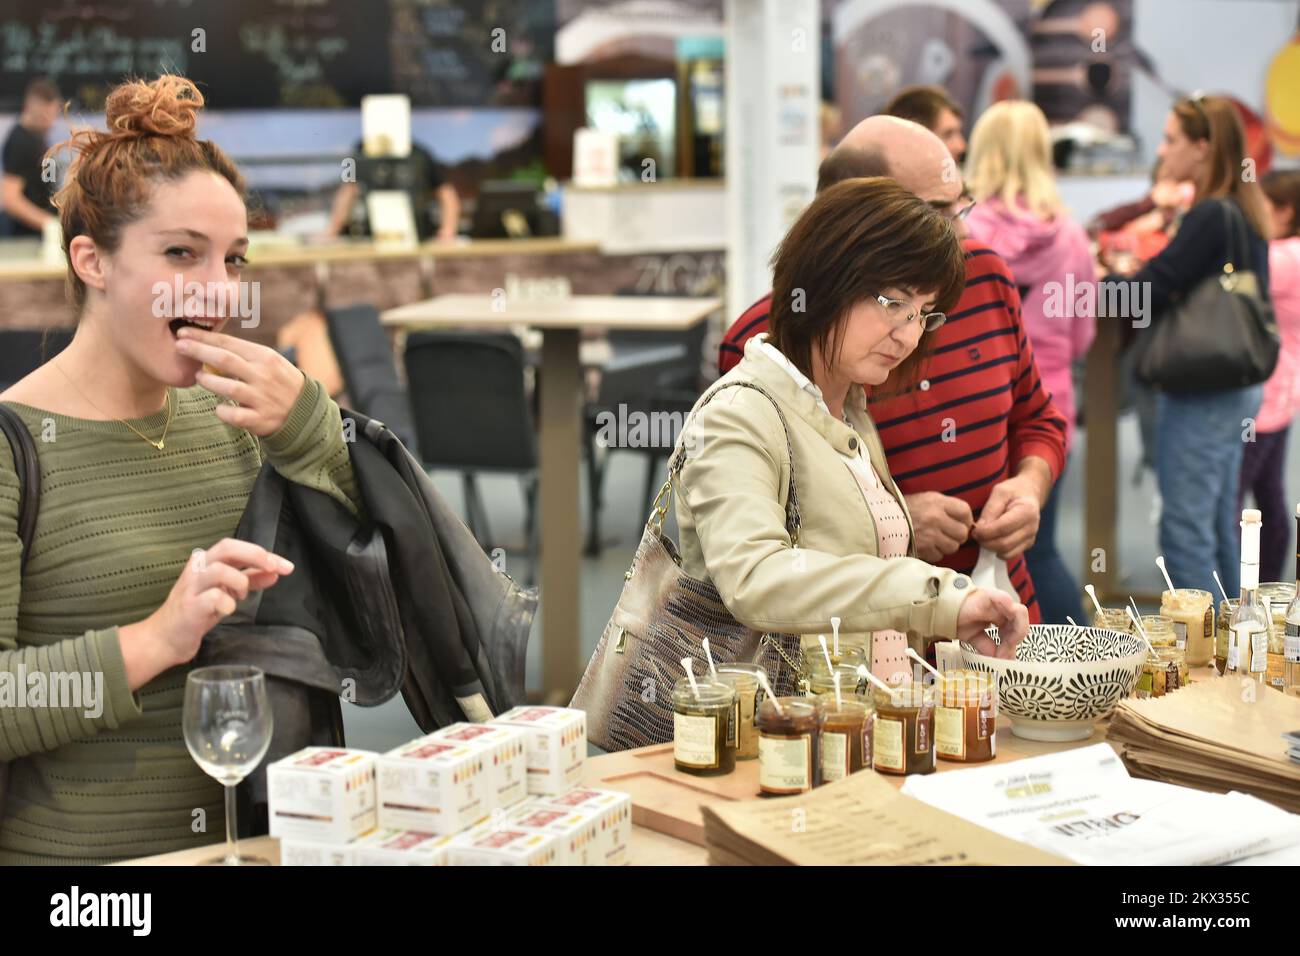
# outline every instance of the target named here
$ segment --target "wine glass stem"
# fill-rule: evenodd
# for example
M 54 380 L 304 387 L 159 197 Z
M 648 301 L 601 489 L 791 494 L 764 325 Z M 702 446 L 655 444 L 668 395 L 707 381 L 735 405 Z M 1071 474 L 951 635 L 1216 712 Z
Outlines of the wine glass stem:
M 239 861 L 237 846 L 235 837 L 236 829 L 236 787 L 232 785 L 225 785 L 225 806 L 226 840 L 227 852 L 226 861 L 227 865 L 236 865 Z

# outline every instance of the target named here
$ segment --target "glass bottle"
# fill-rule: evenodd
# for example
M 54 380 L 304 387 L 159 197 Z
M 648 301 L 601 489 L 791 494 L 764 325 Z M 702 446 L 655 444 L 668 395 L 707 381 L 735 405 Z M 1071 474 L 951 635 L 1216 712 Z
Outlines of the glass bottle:
M 1255 508 L 1242 511 L 1241 580 L 1241 599 L 1231 623 L 1231 641 L 1228 651 L 1227 668 L 1263 684 L 1267 665 L 1267 644 L 1271 622 L 1258 598 L 1259 551 L 1261 523 L 1261 512 Z
M 1300 696 L 1300 505 L 1297 505 L 1296 518 L 1298 535 L 1296 560 L 1297 576 L 1297 594 L 1287 607 L 1284 640 L 1284 692 L 1290 695 Z

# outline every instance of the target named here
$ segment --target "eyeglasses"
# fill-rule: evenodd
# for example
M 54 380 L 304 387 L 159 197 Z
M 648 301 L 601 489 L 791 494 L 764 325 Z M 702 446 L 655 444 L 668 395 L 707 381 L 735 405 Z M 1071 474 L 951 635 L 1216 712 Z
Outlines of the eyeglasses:
M 888 321 L 897 328 L 904 328 L 919 319 L 925 332 L 933 332 L 943 325 L 947 317 L 944 312 L 911 312 L 909 304 L 904 301 L 888 297 L 882 294 L 876 294 L 875 299 L 881 306 Z
M 930 201 L 930 205 L 951 221 L 958 222 L 966 219 L 978 202 L 967 192 L 963 191 L 956 201 L 966 201 L 965 205 L 955 213 L 947 212 L 954 203 L 939 201 Z

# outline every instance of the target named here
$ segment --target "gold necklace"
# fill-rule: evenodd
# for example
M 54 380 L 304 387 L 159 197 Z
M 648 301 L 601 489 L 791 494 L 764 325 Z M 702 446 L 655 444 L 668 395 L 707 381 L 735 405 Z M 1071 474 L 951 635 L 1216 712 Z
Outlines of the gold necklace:
M 171 397 L 171 389 L 167 388 L 165 395 L 166 406 L 168 413 L 162 434 L 157 441 L 150 438 L 124 419 L 111 416 L 107 416 L 123 424 L 138 436 L 159 451 L 164 449 L 166 436 L 173 417 L 173 407 Z M 55 366 L 79 395 L 93 408 L 102 415 L 107 415 L 79 387 L 73 379 L 55 361 Z

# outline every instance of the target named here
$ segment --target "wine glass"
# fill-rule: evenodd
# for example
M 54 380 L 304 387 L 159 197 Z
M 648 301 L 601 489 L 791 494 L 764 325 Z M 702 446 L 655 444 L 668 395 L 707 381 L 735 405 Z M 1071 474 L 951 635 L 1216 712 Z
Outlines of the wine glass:
M 268 865 L 269 861 L 258 857 L 240 856 L 235 838 L 236 826 L 235 788 L 262 760 L 270 744 L 272 728 L 272 716 L 266 693 L 265 676 L 259 668 L 245 666 L 210 666 L 192 670 L 187 678 L 183 712 L 183 733 L 189 753 L 202 769 L 225 787 L 226 855 L 203 861 L 201 865 Z

